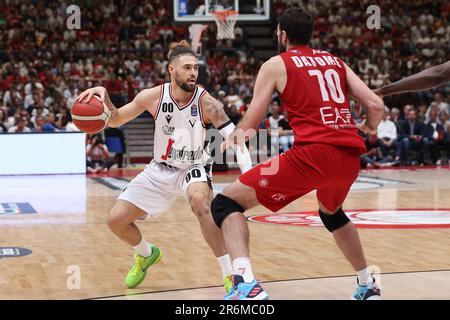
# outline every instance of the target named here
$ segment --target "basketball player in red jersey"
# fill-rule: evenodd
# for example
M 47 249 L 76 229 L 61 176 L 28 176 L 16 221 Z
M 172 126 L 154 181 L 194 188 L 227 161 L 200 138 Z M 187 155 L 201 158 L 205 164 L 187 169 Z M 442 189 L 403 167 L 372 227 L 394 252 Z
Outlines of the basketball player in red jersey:
M 224 138 L 233 131 L 234 126 L 224 111 L 222 104 L 214 98 L 204 89 L 196 85 L 198 74 L 198 60 L 187 41 L 173 44 L 169 53 L 168 70 L 171 77 L 170 82 L 142 91 L 129 103 L 118 109 L 113 105 L 104 86 L 89 89 L 80 94 L 77 101 L 88 100 L 95 94 L 99 95 L 112 111 L 112 115 L 108 125 L 112 127 L 118 127 L 135 118 L 146 110 L 153 115 L 155 122 L 154 145 L 154 158 L 139 175 L 132 180 L 121 194 L 108 215 L 107 223 L 112 232 L 136 251 L 134 264 L 125 279 L 126 287 L 131 288 L 138 286 L 145 278 L 149 267 L 159 262 L 163 254 L 157 246 L 146 241 L 135 223 L 147 217 L 154 218 L 164 213 L 179 195 L 185 196 L 193 212 L 199 221 L 204 238 L 216 256 L 224 277 L 224 286 L 228 292 L 231 288 L 231 278 L 232 266 L 220 231 L 215 224 L 210 213 L 210 203 L 213 197 L 211 181 L 211 160 L 204 144 L 208 142 L 206 134 L 207 127 L 213 125 Z M 249 151 L 236 152 L 241 171 L 245 173 L 252 165 Z
M 225 140 L 222 149 L 237 144 L 240 133 L 256 128 L 267 111 L 274 90 L 278 91 L 288 115 L 289 123 L 295 134 L 294 146 L 288 151 L 252 168 L 216 197 L 212 203 L 212 214 L 217 225 L 221 228 L 233 265 L 233 290 L 224 297 L 229 300 L 250 299 L 267 299 L 268 295 L 254 278 L 249 258 L 249 231 L 243 212 L 259 204 L 275 212 L 313 190 L 317 190 L 319 214 L 325 227 L 332 233 L 339 248 L 357 272 L 359 286 L 351 298 L 356 299 L 380 299 L 380 291 L 367 270 L 367 265 L 357 231 L 342 209 L 342 205 L 360 169 L 360 154 L 365 151 L 364 141 L 358 134 L 358 130 L 374 133 L 383 115 L 383 101 L 368 88 L 342 60 L 325 51 L 313 49 L 307 46 L 313 31 L 313 19 L 303 8 L 294 7 L 285 11 L 280 18 L 277 32 L 279 44 L 286 47 L 287 51 L 271 59 L 262 65 L 256 80 L 252 102 L 247 112 L 233 134 Z M 356 125 L 350 113 L 348 94 L 367 106 L 368 116 L 366 122 Z

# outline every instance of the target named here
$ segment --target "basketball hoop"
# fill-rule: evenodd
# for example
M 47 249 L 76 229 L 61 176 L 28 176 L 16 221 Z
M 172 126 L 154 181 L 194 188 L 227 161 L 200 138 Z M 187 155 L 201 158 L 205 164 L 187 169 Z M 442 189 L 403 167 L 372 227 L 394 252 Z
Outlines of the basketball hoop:
M 237 20 L 238 15 L 237 11 L 228 10 L 226 11 L 218 11 L 212 12 L 216 23 L 218 32 L 217 33 L 217 40 L 228 39 L 235 39 L 234 30 L 235 24 Z

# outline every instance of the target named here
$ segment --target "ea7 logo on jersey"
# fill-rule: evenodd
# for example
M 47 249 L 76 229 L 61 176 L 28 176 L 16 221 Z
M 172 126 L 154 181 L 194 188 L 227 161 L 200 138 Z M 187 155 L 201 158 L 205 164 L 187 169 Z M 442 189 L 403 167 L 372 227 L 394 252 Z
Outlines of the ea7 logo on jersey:
M 331 127 L 336 129 L 349 128 L 356 128 L 356 125 L 353 123 L 350 111 L 350 109 L 346 108 L 341 109 L 329 107 L 321 107 L 320 111 L 323 124 Z

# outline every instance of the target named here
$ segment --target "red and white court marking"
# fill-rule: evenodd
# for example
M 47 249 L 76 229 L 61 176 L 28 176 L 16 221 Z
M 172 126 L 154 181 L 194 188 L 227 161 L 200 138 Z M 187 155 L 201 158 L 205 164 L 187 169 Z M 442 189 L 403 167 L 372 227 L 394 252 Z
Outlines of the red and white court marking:
M 407 209 L 371 209 L 349 210 L 345 211 L 348 216 L 357 228 L 450 228 L 450 208 L 440 208 L 436 209 L 422 208 L 409 208 Z M 293 213 L 266 214 L 248 217 L 249 221 L 261 223 L 275 224 L 295 226 L 324 227 L 317 212 L 299 212 Z

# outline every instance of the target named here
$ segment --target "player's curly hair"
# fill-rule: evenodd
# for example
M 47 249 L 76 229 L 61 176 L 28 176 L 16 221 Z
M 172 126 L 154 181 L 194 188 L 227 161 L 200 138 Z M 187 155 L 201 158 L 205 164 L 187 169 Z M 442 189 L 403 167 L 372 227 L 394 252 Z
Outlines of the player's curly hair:
M 177 43 L 173 43 L 170 45 L 170 49 L 168 54 L 169 64 L 173 62 L 174 59 L 182 55 L 191 55 L 195 57 L 195 54 L 191 48 L 191 46 L 189 42 L 185 40 L 183 40 Z
M 288 39 L 291 44 L 295 44 L 300 45 L 309 43 L 311 39 L 314 27 L 314 23 L 313 18 L 309 12 L 305 8 L 301 6 L 296 6 L 286 9 L 279 19 L 280 29 L 285 31 Z

